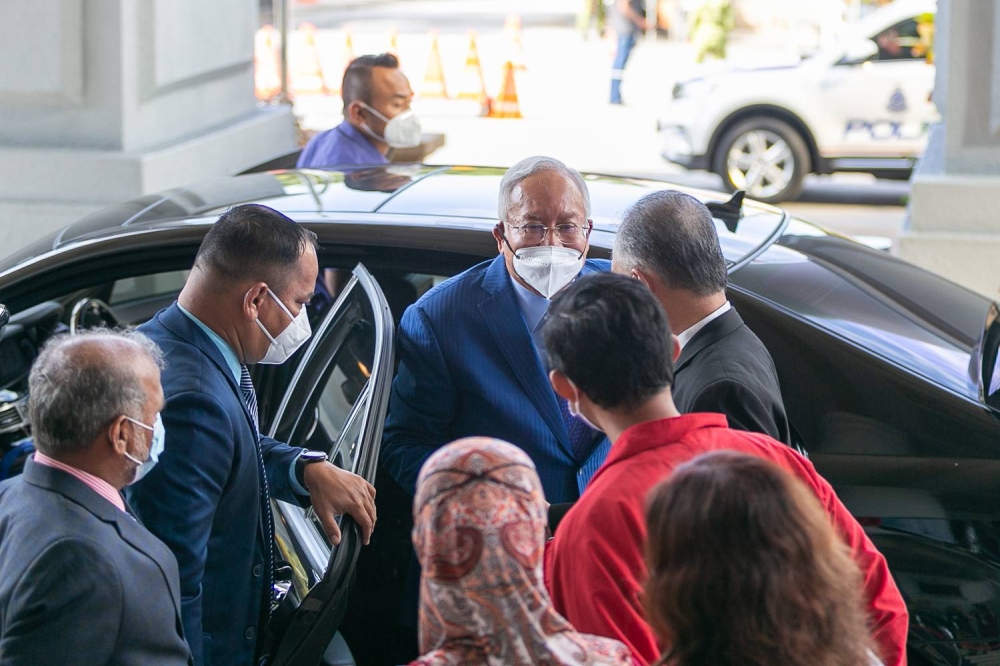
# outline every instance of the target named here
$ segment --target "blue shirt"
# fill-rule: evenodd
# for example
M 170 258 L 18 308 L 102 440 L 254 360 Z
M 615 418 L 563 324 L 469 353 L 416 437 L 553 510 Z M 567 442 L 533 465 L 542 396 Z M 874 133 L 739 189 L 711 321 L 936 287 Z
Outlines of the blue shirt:
M 520 311 L 533 341 L 537 353 L 545 367 L 545 351 L 541 331 L 541 324 L 546 314 L 551 301 L 521 285 L 512 275 L 511 278 Z
M 386 157 L 378 151 L 369 138 L 345 120 L 337 127 L 314 136 L 309 142 L 298 158 L 296 167 L 318 167 L 340 165 L 380 165 L 389 163 Z
M 237 384 L 240 385 L 241 371 L 240 362 L 234 350 L 220 336 L 183 307 L 178 303 L 178 309 L 196 324 L 212 341 L 217 347 L 224 358 Z
M 223 340 L 219 335 L 177 302 L 178 309 L 195 323 L 212 341 L 217 347 L 224 358 L 238 386 L 240 384 L 241 372 L 241 364 L 235 352 L 230 345 Z M 296 478 L 295 469 L 297 457 L 290 466 L 289 475 L 291 487 L 299 495 L 309 495 L 308 490 L 301 485 Z

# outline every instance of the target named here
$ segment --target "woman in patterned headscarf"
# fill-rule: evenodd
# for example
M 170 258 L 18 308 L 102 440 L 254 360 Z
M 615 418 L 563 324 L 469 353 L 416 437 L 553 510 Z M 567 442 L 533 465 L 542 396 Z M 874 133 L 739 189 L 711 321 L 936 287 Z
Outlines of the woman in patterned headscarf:
M 526 453 L 507 443 L 489 438 L 467 438 L 447 445 L 431 456 L 420 471 L 415 499 L 413 541 L 422 570 L 419 637 L 422 656 L 410 666 L 481 665 L 630 665 L 634 663 L 628 649 L 618 641 L 579 633 L 553 609 L 542 579 L 542 570 L 546 522 L 546 505 L 535 467 Z

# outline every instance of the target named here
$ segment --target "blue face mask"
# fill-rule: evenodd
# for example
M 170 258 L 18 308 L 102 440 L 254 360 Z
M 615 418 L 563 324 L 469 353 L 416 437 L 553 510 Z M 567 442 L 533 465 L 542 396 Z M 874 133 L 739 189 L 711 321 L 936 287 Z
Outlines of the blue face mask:
M 130 417 L 126 417 L 127 420 L 145 429 L 152 431 L 152 437 L 150 445 L 148 457 L 146 461 L 140 461 L 125 450 L 124 455 L 138 466 L 135 477 L 129 485 L 136 483 L 152 470 L 155 466 L 161 453 L 163 452 L 165 443 L 165 431 L 160 414 L 158 413 L 152 427 Z

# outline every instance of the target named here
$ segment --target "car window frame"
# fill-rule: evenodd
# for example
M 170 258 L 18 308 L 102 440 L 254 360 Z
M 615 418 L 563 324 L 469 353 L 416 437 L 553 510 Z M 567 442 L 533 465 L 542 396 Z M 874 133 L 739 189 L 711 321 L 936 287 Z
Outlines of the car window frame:
M 338 441 L 348 432 L 355 418 L 362 418 L 355 472 L 374 484 L 378 457 L 394 367 L 394 325 L 387 301 L 378 284 L 362 263 L 352 270 L 352 277 L 319 325 L 275 413 L 267 435 L 287 441 L 311 420 L 301 411 L 289 422 L 284 418 L 287 412 L 297 408 L 294 403 L 301 397 L 301 405 L 310 404 L 315 393 L 324 390 L 339 348 L 329 349 L 331 339 L 342 345 L 350 338 L 348 334 L 339 335 L 338 326 L 350 327 L 356 321 L 346 316 L 355 298 L 363 297 L 369 300 L 375 321 L 375 355 L 370 377 L 346 419 Z M 326 570 L 293 612 L 286 630 L 275 647 L 270 663 L 274 666 L 303 663 L 317 663 L 333 638 L 342 619 L 361 546 L 359 530 L 350 515 L 341 519 L 342 540 L 332 551 Z M 271 500 L 277 522 L 282 521 L 293 530 L 306 529 L 306 535 L 294 535 L 308 542 L 316 536 L 305 509 L 277 500 Z M 312 359 L 321 354 L 329 359 L 322 368 L 315 368 Z
M 869 60 L 874 64 L 899 63 L 921 61 L 926 61 L 926 55 L 916 56 L 912 54 L 913 46 L 902 48 L 909 48 L 910 55 L 902 57 L 894 57 L 884 58 L 883 55 L 884 48 L 878 43 L 878 38 L 884 34 L 896 29 L 897 35 L 896 39 L 907 39 L 911 37 L 902 37 L 899 30 L 902 26 L 913 23 L 914 32 L 919 21 L 917 16 L 912 16 L 901 20 L 883 28 L 869 38 L 875 45 L 877 50 L 875 56 Z

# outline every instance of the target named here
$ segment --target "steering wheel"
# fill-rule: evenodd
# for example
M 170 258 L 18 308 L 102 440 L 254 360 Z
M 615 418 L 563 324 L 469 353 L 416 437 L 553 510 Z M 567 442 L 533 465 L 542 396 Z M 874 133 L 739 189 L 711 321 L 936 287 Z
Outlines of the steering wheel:
M 114 328 L 120 324 L 120 319 L 108 304 L 97 298 L 84 298 L 77 301 L 72 308 L 69 325 L 71 334 L 75 334 L 80 331 L 91 328 Z

